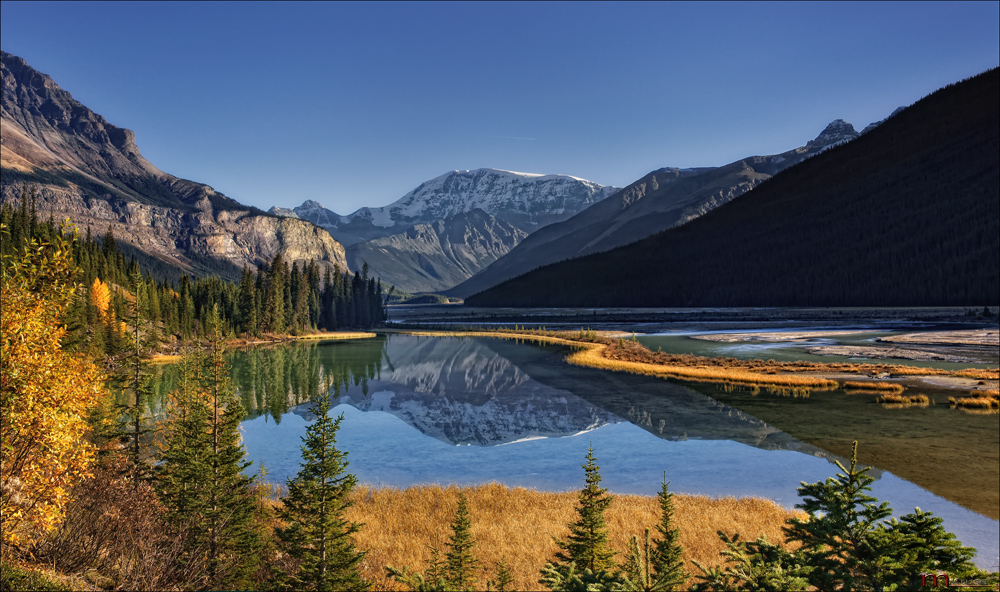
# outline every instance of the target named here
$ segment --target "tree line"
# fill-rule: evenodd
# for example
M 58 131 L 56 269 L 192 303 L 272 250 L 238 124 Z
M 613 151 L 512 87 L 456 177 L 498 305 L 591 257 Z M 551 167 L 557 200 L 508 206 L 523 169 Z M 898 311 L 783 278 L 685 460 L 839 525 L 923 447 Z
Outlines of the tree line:
M 128 315 L 129 302 L 140 302 L 139 315 L 149 322 L 150 342 L 168 339 L 184 341 L 210 338 L 212 328 L 207 320 L 212 310 L 217 309 L 222 332 L 258 337 L 268 334 L 295 334 L 318 330 L 365 329 L 380 325 L 386 318 L 381 282 L 368 275 L 367 265 L 356 275 L 336 267 L 323 270 L 315 260 L 302 264 L 287 261 L 279 254 L 253 271 L 245 267 L 238 283 L 215 277 L 194 277 L 182 274 L 176 279 L 170 279 L 169 269 L 147 255 L 141 264 L 134 253 L 128 257 L 123 246 L 117 243 L 110 227 L 101 238 L 94 238 L 89 227 L 84 236 L 70 241 L 70 262 L 80 271 L 76 279 L 82 286 L 62 319 L 68 326 L 67 342 L 96 354 L 117 354 L 126 347 L 121 322 Z M 0 235 L 0 253 L 6 256 L 23 256 L 28 242 L 48 243 L 64 232 L 52 219 L 41 220 L 35 206 L 35 187 L 22 186 L 19 204 L 4 203 L 0 208 L 0 221 L 9 231 Z
M 467 306 L 579 307 L 920 306 L 995 306 L 1000 288 L 1000 213 L 996 203 L 1000 188 L 1000 115 L 995 107 L 1000 99 L 1000 70 L 995 69 L 931 94 L 858 139 L 830 149 L 781 172 L 740 197 L 688 223 L 616 249 L 545 266 L 467 298 Z
M 267 503 L 264 468 L 251 475 L 238 428 L 246 412 L 231 386 L 218 305 L 209 312 L 210 349 L 185 356 L 160 447 L 143 441 L 144 363 L 135 355 L 135 380 L 129 388 L 135 404 L 121 408 L 101 386 L 101 372 L 87 356 L 68 354 L 60 344 L 66 329 L 54 322 L 70 303 L 75 287 L 68 243 L 57 235 L 49 245 L 31 241 L 21 257 L 3 257 L 0 269 L 0 317 L 3 355 L 0 359 L 0 438 L 0 510 L 5 519 L 0 542 L 0 584 L 5 589 L 62 589 L 15 565 L 28 557 L 65 569 L 88 570 L 96 587 L 134 589 L 366 590 L 370 585 L 359 572 L 367 550 L 357 549 L 352 538 L 363 526 L 344 517 L 357 478 L 347 470 L 346 452 L 337 447 L 337 434 L 344 417 L 330 416 L 333 377 L 321 376 L 325 383 L 310 407 L 315 417 L 302 439 L 300 469 L 279 504 Z M 823 482 L 801 485 L 799 506 L 809 517 L 789 519 L 783 531 L 795 549 L 763 540 L 741 541 L 737 535 L 718 533 L 727 547 L 721 567 L 699 567 L 694 590 L 879 590 L 936 588 L 926 574 L 982 580 L 988 590 L 997 579 L 972 565 L 973 549 L 962 546 L 935 515 L 919 511 L 890 520 L 891 509 L 867 493 L 874 479 L 856 464 L 856 444 L 849 468 L 838 462 L 841 473 Z M 584 465 L 585 481 L 567 537 L 556 541 L 560 549 L 540 571 L 539 583 L 553 590 L 676 590 L 692 578 L 683 565 L 669 486 L 664 478 L 659 497 L 661 515 L 655 538 L 633 539 L 623 564 L 609 547 L 605 512 L 611 501 L 591 447 Z M 389 575 L 414 590 L 462 590 L 476 585 L 474 541 L 470 534 L 472 515 L 461 496 L 444 559 L 436 549 L 424 574 L 388 567 Z M 506 591 L 512 576 L 501 562 L 487 588 Z M 128 322 L 139 319 L 134 304 Z

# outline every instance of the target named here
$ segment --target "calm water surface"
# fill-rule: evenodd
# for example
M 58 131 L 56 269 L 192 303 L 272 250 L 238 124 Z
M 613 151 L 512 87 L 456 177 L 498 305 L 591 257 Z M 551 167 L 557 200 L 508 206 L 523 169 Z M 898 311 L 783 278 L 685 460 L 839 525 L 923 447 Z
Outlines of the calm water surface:
M 606 486 L 615 493 L 655 495 L 665 471 L 675 493 L 767 497 L 791 508 L 799 499 L 795 491 L 801 481 L 814 482 L 835 475 L 840 444 L 820 446 L 795 437 L 747 412 L 748 403 L 787 404 L 775 395 L 754 395 L 569 366 L 563 361 L 564 349 L 486 338 L 435 338 L 395 335 L 371 339 L 298 345 L 232 352 L 232 380 L 250 414 L 242 426 L 249 459 L 266 466 L 269 481 L 283 482 L 299 470 L 301 437 L 312 418 L 307 402 L 328 380 L 337 398 L 332 413 L 345 415 L 337 445 L 349 453 L 350 469 L 362 483 L 398 487 L 427 483 L 474 485 L 493 481 L 551 491 L 577 490 L 584 484 L 581 466 L 588 447 L 593 445 Z M 899 515 L 917 507 L 937 513 L 963 543 L 977 547 L 980 566 L 995 567 L 1000 550 L 998 522 L 945 499 L 875 464 L 875 496 L 890 502 Z M 1000 433 L 995 420 L 972 418 L 971 429 L 996 440 Z M 159 385 L 162 393 L 172 388 L 171 368 L 165 368 Z M 810 415 L 802 405 L 821 399 L 819 394 L 793 402 L 800 414 Z

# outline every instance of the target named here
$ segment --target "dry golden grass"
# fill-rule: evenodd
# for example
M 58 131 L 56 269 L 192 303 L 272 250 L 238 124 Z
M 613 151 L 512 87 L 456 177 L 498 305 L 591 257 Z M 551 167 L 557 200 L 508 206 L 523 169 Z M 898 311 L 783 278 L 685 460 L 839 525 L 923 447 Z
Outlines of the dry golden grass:
M 971 368 L 963 370 L 957 371 L 952 374 L 955 376 L 983 380 L 995 380 L 1000 379 L 1000 368 L 988 368 L 986 369 Z
M 577 492 L 553 493 L 490 484 L 469 488 L 426 486 L 398 489 L 360 487 L 352 496 L 355 505 L 348 510 L 349 519 L 366 523 L 354 540 L 359 548 L 370 550 L 364 561 L 363 574 L 381 589 L 394 589 L 395 582 L 385 579 L 386 565 L 423 572 L 430 555 L 429 545 L 437 545 L 444 555 L 459 491 L 464 491 L 468 499 L 472 523 L 471 533 L 476 542 L 474 552 L 482 564 L 477 587 L 485 590 L 486 580 L 495 578 L 495 563 L 504 558 L 515 574 L 514 589 L 527 590 L 539 589 L 539 571 L 558 549 L 551 537 L 566 537 L 569 523 L 576 519 Z M 687 570 L 698 571 L 689 561 L 696 559 L 706 565 L 719 565 L 722 545 L 716 534 L 718 530 L 752 539 L 764 534 L 770 541 L 784 541 L 781 529 L 787 519 L 797 514 L 787 510 L 770 501 L 756 498 L 721 498 L 675 495 L 675 525 L 679 525 Z M 660 516 L 657 498 L 641 496 L 616 496 L 606 514 L 612 546 L 618 553 L 620 562 L 629 538 L 657 525 Z
M 726 383 L 819 390 L 837 388 L 840 384 L 833 379 L 815 375 L 805 376 L 800 373 L 825 374 L 846 373 L 869 375 L 889 373 L 894 376 L 955 376 L 982 379 L 1000 378 L 1000 369 L 968 369 L 955 372 L 941 369 L 874 363 L 821 363 L 800 361 L 782 362 L 719 357 L 715 358 L 658 352 L 653 352 L 634 339 L 612 339 L 606 332 L 584 331 L 551 331 L 543 329 L 500 328 L 492 330 L 461 331 L 413 330 L 389 331 L 421 336 L 450 337 L 489 337 L 513 339 L 519 341 L 565 345 L 577 350 L 566 358 L 569 363 L 600 369 L 702 382 Z M 864 382 L 866 389 L 902 389 L 901 384 L 890 387 L 876 386 L 887 383 Z
M 782 387 L 835 388 L 838 382 L 824 378 L 791 374 L 771 374 L 751 371 L 740 367 L 696 366 L 674 365 L 610 358 L 606 354 L 609 346 L 595 345 L 574 353 L 567 357 L 567 361 L 572 364 L 595 368 L 654 376 L 679 378 L 692 381 L 782 386 Z
M 337 340 L 358 339 L 373 338 L 377 336 L 375 333 L 363 332 L 324 332 L 300 335 L 295 337 L 296 340 Z
M 893 383 L 869 381 L 848 381 L 843 384 L 843 389 L 859 389 L 864 390 L 887 391 L 900 392 L 904 391 L 904 386 L 897 383 Z
M 930 400 L 928 396 L 924 394 L 913 394 L 905 395 L 893 393 L 888 393 L 880 396 L 877 401 L 887 408 L 897 408 L 901 406 L 905 407 L 914 406 L 924 407 L 930 404 Z
M 973 409 L 996 409 L 1000 408 L 1000 399 L 994 397 L 984 396 L 972 396 L 970 397 L 949 397 L 949 402 L 953 405 L 957 407 Z

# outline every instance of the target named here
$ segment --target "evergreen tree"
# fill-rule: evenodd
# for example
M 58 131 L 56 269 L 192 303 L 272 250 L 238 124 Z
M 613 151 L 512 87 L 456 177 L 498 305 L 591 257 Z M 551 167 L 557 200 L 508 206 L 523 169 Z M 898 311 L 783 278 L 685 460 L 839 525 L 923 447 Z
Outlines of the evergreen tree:
M 514 575 L 505 558 L 501 558 L 501 560 L 495 563 L 496 579 L 487 581 L 487 591 L 491 590 L 497 592 L 507 592 L 510 590 L 514 580 Z
M 594 572 L 612 567 L 614 552 L 609 548 L 607 529 L 604 513 L 613 499 L 599 484 L 602 479 L 591 446 L 586 457 L 586 463 L 582 466 L 585 471 L 585 486 L 578 495 L 577 520 L 570 525 L 570 534 L 567 539 L 556 541 L 561 551 L 556 553 L 555 558 L 564 564 L 575 563 L 579 569 L 588 569 Z
M 344 511 L 351 506 L 349 495 L 356 484 L 356 476 L 345 472 L 348 463 L 345 458 L 346 454 L 336 448 L 336 435 L 343 419 L 343 414 L 334 420 L 329 417 L 330 395 L 329 389 L 314 399 L 311 410 L 316 416 L 316 421 L 307 428 L 302 447 L 303 464 L 296 477 L 288 480 L 288 494 L 278 515 L 288 526 L 278 531 L 278 537 L 292 556 L 302 560 L 300 570 L 293 578 L 294 588 L 322 591 L 367 589 L 368 585 L 359 574 L 357 566 L 366 553 L 355 550 L 352 535 L 360 530 L 360 525 L 344 518 Z
M 875 479 L 869 475 L 870 467 L 857 468 L 857 444 L 855 440 L 849 469 L 837 460 L 837 465 L 843 472 L 823 482 L 802 485 L 798 490 L 803 502 L 795 506 L 809 513 L 808 519 L 790 519 L 785 529 L 787 540 L 802 544 L 797 553 L 806 565 L 816 567 L 810 574 L 810 584 L 822 589 L 867 590 L 895 589 L 914 585 L 914 580 L 921 570 L 948 570 L 954 575 L 976 572 L 971 560 L 975 553 L 974 549 L 963 546 L 941 527 L 941 520 L 917 509 L 916 513 L 903 516 L 899 522 L 886 520 L 892 513 L 888 502 L 878 503 L 878 499 L 866 493 Z
M 260 535 L 255 525 L 256 505 L 251 489 L 254 479 L 242 473 L 249 465 L 240 439 L 239 426 L 245 414 L 242 405 L 229 387 L 229 370 L 217 317 L 217 307 L 213 307 L 212 351 L 202 362 L 200 376 L 194 374 L 189 362 L 181 392 L 176 399 L 178 408 L 172 420 L 161 475 L 161 498 L 167 504 L 175 524 L 185 529 L 187 536 L 188 560 L 203 559 L 206 565 L 206 584 L 210 587 L 238 587 L 247 584 L 256 566 Z
M 658 499 L 661 511 L 661 521 L 656 527 L 659 537 L 650 547 L 650 531 L 646 528 L 644 546 L 640 550 L 637 538 L 633 536 L 625 569 L 625 575 L 631 589 L 655 591 L 671 591 L 679 589 L 688 578 L 681 559 L 683 549 L 679 542 L 679 529 L 673 525 L 674 508 L 673 503 L 673 495 L 668 489 L 669 484 L 664 477 Z
M 446 546 L 450 549 L 446 555 L 447 571 L 447 581 L 456 590 L 470 589 L 476 580 L 474 572 L 478 567 L 479 563 L 473 554 L 472 549 L 475 543 L 470 534 L 471 523 L 466 496 L 463 492 L 459 492 L 458 506 L 452 525 L 452 534 Z
M 578 495 L 577 520 L 569 525 L 570 533 L 566 540 L 555 540 L 561 550 L 555 554 L 556 563 L 550 562 L 543 568 L 540 582 L 555 590 L 572 589 L 580 582 L 600 588 L 619 584 L 619 578 L 606 573 L 613 565 L 614 552 L 609 547 L 606 521 L 604 515 L 613 498 L 599 485 L 601 478 L 591 446 L 586 457 L 586 463 L 582 465 L 585 471 L 585 486 Z
M 145 429 L 143 418 L 147 402 L 151 398 L 153 390 L 148 369 L 148 362 L 143 358 L 145 349 L 149 344 L 149 335 L 143 331 L 144 320 L 141 311 L 143 305 L 144 285 L 136 269 L 131 278 L 133 298 L 129 306 L 128 318 L 130 345 L 126 363 L 118 377 L 124 395 L 132 400 L 132 404 L 126 407 L 125 411 L 131 425 L 129 431 L 132 464 L 135 472 L 135 484 L 137 488 L 140 478 L 146 477 L 145 460 L 142 454 L 141 445 L 142 438 L 149 430 Z

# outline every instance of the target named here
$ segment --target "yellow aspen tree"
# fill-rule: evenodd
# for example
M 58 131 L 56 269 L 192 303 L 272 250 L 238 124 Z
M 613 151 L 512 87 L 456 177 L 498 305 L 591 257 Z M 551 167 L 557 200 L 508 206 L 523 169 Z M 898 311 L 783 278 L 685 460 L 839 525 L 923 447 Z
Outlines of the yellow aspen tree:
M 57 237 L 52 244 L 39 244 L 33 241 L 24 255 L 4 257 L 0 265 L 0 406 L 0 518 L 3 524 L 0 550 L 26 542 L 35 532 L 54 528 L 61 520 L 73 483 L 86 475 L 94 455 L 93 447 L 84 440 L 87 411 L 105 395 L 103 374 L 88 358 L 63 351 L 60 342 L 66 331 L 59 318 L 74 293 L 73 277 L 75 272 L 70 259 L 69 244 Z
M 103 283 L 100 279 L 95 277 L 94 281 L 91 287 L 91 302 L 98 311 L 102 321 L 107 322 L 108 314 L 110 303 L 110 290 L 107 284 Z

